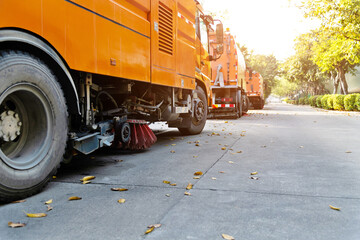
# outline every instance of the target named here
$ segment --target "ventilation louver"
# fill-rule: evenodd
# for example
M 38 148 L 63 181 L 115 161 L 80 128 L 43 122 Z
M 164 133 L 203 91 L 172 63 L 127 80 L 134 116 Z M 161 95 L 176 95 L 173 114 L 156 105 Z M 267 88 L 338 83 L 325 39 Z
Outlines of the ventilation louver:
M 170 55 L 173 55 L 173 11 L 163 4 L 163 3 L 159 2 L 159 51 L 163 52 Z

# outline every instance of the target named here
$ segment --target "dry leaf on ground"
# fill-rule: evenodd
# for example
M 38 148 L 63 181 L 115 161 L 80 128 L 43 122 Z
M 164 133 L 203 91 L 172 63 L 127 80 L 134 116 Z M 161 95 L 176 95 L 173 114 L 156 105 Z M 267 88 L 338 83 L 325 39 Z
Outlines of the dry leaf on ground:
M 152 227 L 148 229 L 145 231 L 145 234 L 148 234 L 152 232 L 155 228 L 156 227 Z
M 171 144 L 172 146 L 176 146 L 176 144 Z
M 218 178 L 213 177 L 210 179 L 215 180 Z
M 198 176 L 194 177 L 192 178 L 194 179 L 200 179 L 200 177 Z
M 250 179 L 257 180 L 259 179 L 259 177 L 255 177 L 251 176 L 253 177 L 249 177 Z
M 85 182 L 83 181 L 88 181 L 96 178 L 94 177 L 96 176 L 87 176 L 83 178 L 79 181 Z
M 12 222 L 8 222 L 8 226 L 12 228 L 17 228 L 26 226 L 26 224 L 24 223 L 19 223 L 21 222 L 16 223 Z
M 166 180 L 163 180 L 163 183 L 168 184 L 172 183 L 171 182 Z
M 195 176 L 200 176 L 204 174 L 200 171 L 194 173 Z
M 344 153 L 353 153 L 351 151 L 347 151 Z
M 80 200 L 83 198 L 76 196 L 72 196 L 67 199 L 70 201 L 76 200 Z
M 128 189 L 126 188 L 111 188 L 111 191 L 128 191 Z
M 199 147 L 201 145 L 197 143 L 194 145 Z
M 340 208 L 332 206 L 333 205 L 329 205 L 330 208 L 334 210 L 340 211 Z
M 52 209 L 54 208 L 49 205 L 47 205 L 47 211 L 49 211 L 54 210 Z
M 185 192 L 184 195 L 191 196 L 191 193 L 187 192 Z
M 251 172 L 250 175 L 257 175 L 258 173 L 256 170 L 255 172 Z
M 47 201 L 46 200 L 45 204 L 51 204 L 53 201 L 53 199 L 51 199 Z
M 170 153 L 175 153 L 175 151 L 173 150 L 171 150 Z
M 87 184 L 91 183 L 91 181 L 83 181 L 82 184 Z
M 219 171 L 219 173 L 226 173 L 223 171 Z
M 48 215 L 44 213 L 28 213 L 24 212 L 27 216 L 27 217 L 34 218 L 38 218 L 45 217 Z
M 222 237 L 227 240 L 235 240 L 235 238 L 227 234 L 222 234 Z
M 118 203 L 123 204 L 121 203 L 125 203 L 126 199 L 120 199 L 119 198 Z
M 152 227 L 157 228 L 158 228 L 162 226 L 162 224 L 151 224 L 153 225 L 149 225 L 148 228 L 154 228 Z
M 166 197 L 170 197 L 170 194 L 165 194 Z
M 226 147 L 222 147 L 221 150 L 226 150 Z
M 115 160 L 115 162 L 123 162 L 123 160 Z
M 169 185 L 173 186 L 177 186 L 177 184 L 176 183 L 172 183 Z
M 190 183 L 189 183 L 186 188 L 188 190 L 192 189 L 193 187 L 194 186 Z
M 233 164 L 235 162 L 231 161 L 228 161 L 228 163 Z

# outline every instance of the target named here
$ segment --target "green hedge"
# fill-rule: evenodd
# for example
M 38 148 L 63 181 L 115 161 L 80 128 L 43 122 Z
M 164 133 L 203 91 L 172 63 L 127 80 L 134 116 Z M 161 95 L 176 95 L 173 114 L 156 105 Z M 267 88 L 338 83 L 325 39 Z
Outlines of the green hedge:
M 317 97 L 316 102 L 316 107 L 321 108 L 322 106 L 322 102 L 321 102 L 323 95 L 321 95 Z
M 333 99 L 333 96 L 335 95 L 330 95 L 330 96 L 327 100 L 327 106 L 329 110 L 333 110 L 334 109 L 333 104 L 334 97 Z
M 345 110 L 344 101 L 345 95 L 344 95 L 337 94 L 332 96 L 333 98 L 333 109 L 336 110 Z
M 357 110 L 360 111 L 360 94 L 357 94 L 355 101 L 355 105 L 354 103 L 355 107 L 357 107 Z
M 346 95 L 344 99 L 344 104 L 345 110 L 350 111 L 358 110 L 358 107 L 355 105 L 356 101 L 357 98 L 360 94 L 348 94 L 350 95 Z
M 332 96 L 328 94 L 327 94 L 325 95 L 321 98 L 321 107 L 324 109 L 330 109 L 328 105 L 328 99 Z

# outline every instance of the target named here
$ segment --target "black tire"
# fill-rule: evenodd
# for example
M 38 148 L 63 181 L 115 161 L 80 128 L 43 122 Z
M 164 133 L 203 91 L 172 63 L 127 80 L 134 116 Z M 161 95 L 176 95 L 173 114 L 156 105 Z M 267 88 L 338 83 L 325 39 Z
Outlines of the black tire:
M 204 90 L 200 87 L 198 85 L 195 91 L 197 94 L 200 101 L 197 105 L 197 107 L 195 110 L 194 117 L 191 117 L 191 126 L 188 128 L 182 128 L 180 127 L 178 128 L 182 135 L 195 135 L 201 133 L 206 123 L 208 107 L 207 106 L 207 99 Z
M 67 120 L 67 111 L 66 102 L 60 86 L 56 78 L 45 64 L 34 56 L 23 52 L 7 51 L 0 51 L 0 123 L 2 127 L 0 139 L 0 201 L 6 202 L 27 197 L 40 191 L 46 184 L 55 172 L 64 155 L 68 129 Z M 11 121 L 12 125 L 4 125 Z M 12 136 L 10 140 L 6 136 Z M 17 133 L 15 131 L 17 125 Z
M 237 90 L 236 95 L 236 108 L 237 118 L 241 118 L 243 110 L 243 107 L 242 94 L 241 90 Z
M 247 94 L 243 94 L 243 114 L 247 113 L 249 109 L 250 103 L 249 98 L 245 95 Z

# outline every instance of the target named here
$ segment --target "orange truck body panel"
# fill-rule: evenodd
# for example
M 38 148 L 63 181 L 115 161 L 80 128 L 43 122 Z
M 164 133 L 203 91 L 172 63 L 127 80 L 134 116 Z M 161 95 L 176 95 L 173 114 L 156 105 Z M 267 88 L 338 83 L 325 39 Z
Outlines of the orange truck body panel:
M 246 67 L 244 58 L 242 54 L 235 41 L 235 37 L 228 32 L 224 32 L 224 52 L 218 60 L 211 62 L 212 70 L 212 78 L 211 85 L 214 86 L 215 84 L 215 80 L 217 73 L 217 68 L 221 63 L 224 82 L 224 86 L 234 86 L 243 87 L 245 83 L 245 77 Z M 213 40 L 215 37 L 213 34 L 212 36 Z
M 195 21 L 196 3 L 192 0 L 163 0 L 159 1 L 141 0 L 38 0 L 27 1 L 15 0 L 1 0 L 0 5 L 0 28 L 19 29 L 41 37 L 47 41 L 59 54 L 70 68 L 74 70 L 174 87 L 189 89 L 195 89 L 195 64 L 196 59 L 195 42 Z
M 228 31 L 224 32 L 223 46 L 224 50 L 222 55 L 215 61 L 211 62 L 212 72 L 211 88 L 212 96 L 210 110 L 213 116 L 212 117 L 236 115 L 239 117 L 243 114 L 239 111 L 245 112 L 243 104 L 242 94 L 244 94 L 245 78 L 246 66 L 244 57 L 237 45 L 234 36 Z M 212 43 L 216 43 L 216 37 L 213 33 L 210 38 Z
M 246 72 L 246 89 L 247 95 L 251 103 L 256 106 L 253 107 L 258 108 L 262 108 L 262 107 L 264 103 L 264 84 L 262 76 L 258 73 L 254 72 L 253 71 L 252 76 L 250 79 L 249 72 Z

